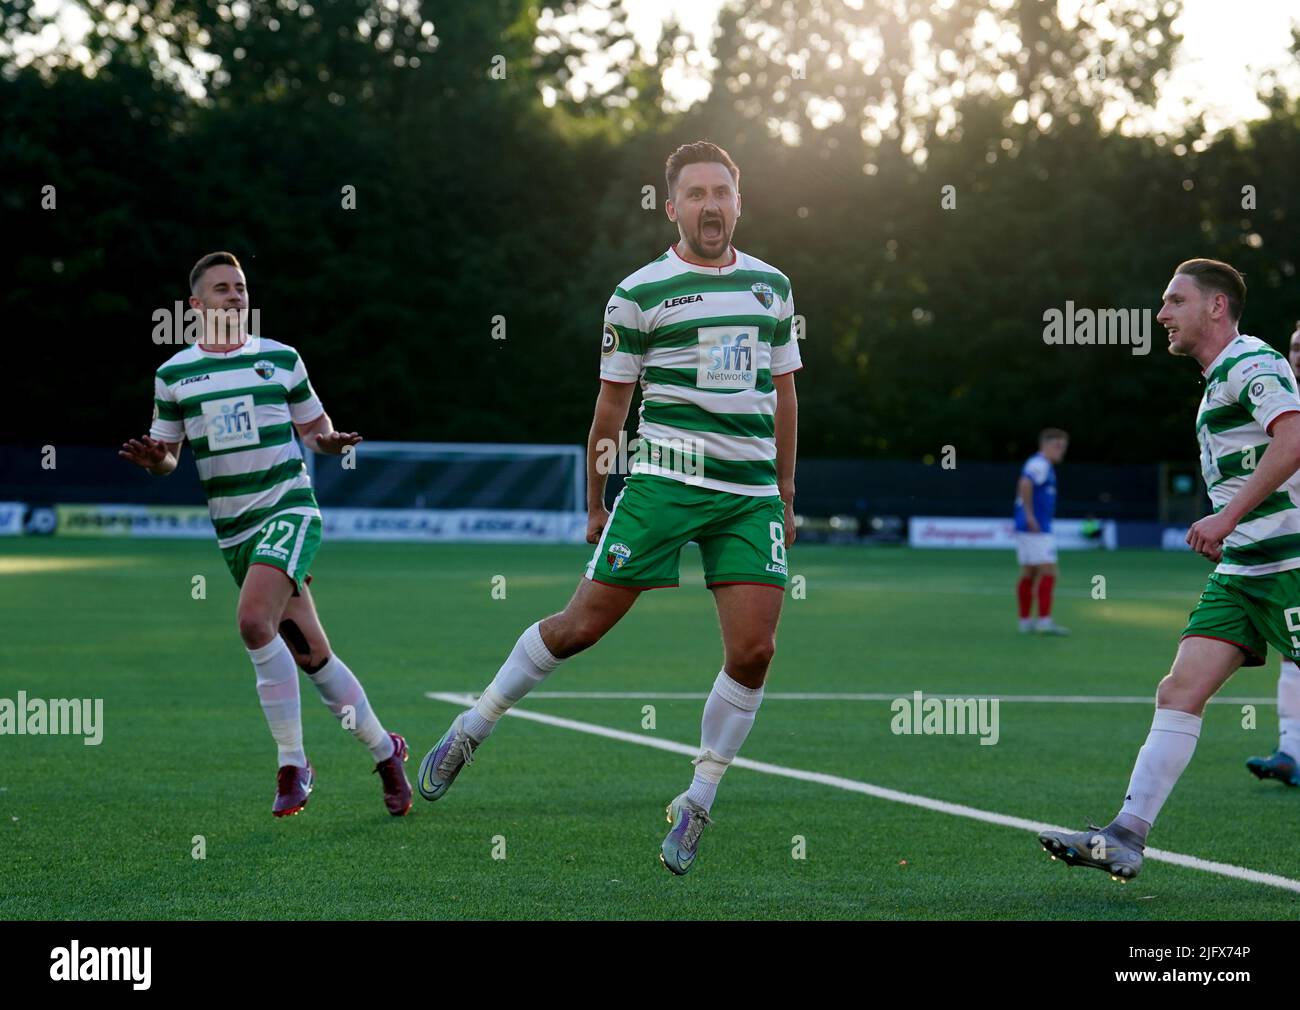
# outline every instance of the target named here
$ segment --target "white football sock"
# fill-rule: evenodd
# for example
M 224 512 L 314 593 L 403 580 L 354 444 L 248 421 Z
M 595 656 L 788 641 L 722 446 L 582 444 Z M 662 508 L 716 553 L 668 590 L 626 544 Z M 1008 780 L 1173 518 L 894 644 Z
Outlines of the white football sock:
M 332 655 L 319 671 L 307 674 L 319 691 L 322 699 L 330 710 L 370 751 L 377 763 L 388 759 L 394 753 L 395 745 L 373 712 L 363 689 L 356 677 L 337 655 Z
M 551 673 L 561 662 L 546 647 L 540 633 L 540 620 L 527 628 L 521 635 L 490 685 L 486 688 L 473 709 L 467 712 L 462 727 L 474 740 L 481 742 L 491 734 L 497 721 L 514 705 Z
M 298 669 L 284 641 L 278 636 L 261 648 L 247 650 L 255 669 L 257 692 L 272 735 L 277 745 L 279 766 L 292 765 L 306 768 L 307 762 L 303 746 Z
M 1281 663 L 1277 695 L 1280 731 L 1279 750 L 1296 759 L 1300 759 L 1300 670 L 1294 662 L 1284 658 Z
M 693 762 L 697 767 L 686 797 L 707 810 L 711 809 L 721 777 L 738 752 L 753 726 L 763 695 L 763 688 L 751 689 L 736 682 L 723 670 L 719 674 L 706 701 L 702 718 L 700 753 Z
M 1202 723 L 1201 717 L 1175 710 L 1157 708 L 1148 737 L 1137 757 L 1121 813 L 1136 817 L 1148 824 L 1153 824 L 1174 786 L 1189 762 L 1195 749 Z

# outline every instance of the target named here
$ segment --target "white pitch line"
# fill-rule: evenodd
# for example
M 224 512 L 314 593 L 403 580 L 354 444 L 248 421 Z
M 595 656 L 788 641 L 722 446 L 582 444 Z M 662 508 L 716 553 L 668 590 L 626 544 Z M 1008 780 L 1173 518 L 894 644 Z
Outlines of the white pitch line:
M 946 699 L 950 698 L 999 700 L 1000 702 L 1019 703 L 1101 704 L 1105 703 L 1154 705 L 1154 693 L 1142 696 L 1102 696 L 1000 695 L 976 694 L 957 695 L 926 692 L 924 698 Z M 708 692 L 626 692 L 604 691 L 581 692 L 551 691 L 533 691 L 527 697 L 538 700 L 707 700 Z M 901 698 L 911 701 L 914 693 L 839 693 L 765 692 L 764 701 L 854 701 L 871 702 L 892 701 Z M 1213 697 L 1211 704 L 1235 704 L 1276 705 L 1276 697 L 1233 697 Z M 435 692 L 426 692 L 428 697 L 439 697 Z
M 1036 833 L 1047 830 L 1071 830 L 1065 828 L 899 791 L 825 773 L 807 771 L 738 757 L 731 762 L 734 766 L 792 779 L 824 785 L 946 814 Z M 514 708 L 506 713 L 518 718 L 691 757 L 697 756 L 698 747 L 565 718 Z M 1300 881 L 1243 867 L 1148 847 L 1143 855 L 1149 859 L 1300 893 Z M 474 706 L 476 699 L 475 695 L 440 692 L 425 692 L 432 699 L 466 707 Z

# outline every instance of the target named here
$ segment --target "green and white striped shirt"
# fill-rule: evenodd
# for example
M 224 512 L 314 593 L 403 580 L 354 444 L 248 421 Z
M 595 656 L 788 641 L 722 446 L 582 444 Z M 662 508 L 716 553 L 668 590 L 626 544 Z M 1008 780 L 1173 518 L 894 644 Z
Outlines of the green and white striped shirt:
M 716 268 L 688 263 L 672 249 L 625 279 L 616 289 L 605 310 L 600 378 L 618 382 L 640 382 L 642 391 L 638 434 L 651 448 L 634 459 L 631 472 L 656 474 L 711 489 L 752 496 L 777 496 L 775 428 L 776 396 L 772 378 L 801 368 L 800 352 L 791 332 L 794 309 L 789 278 L 768 264 L 736 250 L 732 264 Z
M 158 369 L 155 379 L 155 410 L 150 436 L 169 443 L 189 439 L 220 547 L 237 545 L 255 533 L 268 519 L 280 514 L 320 515 L 303 459 L 294 436 L 293 423 L 309 423 L 325 411 L 310 384 L 304 364 L 295 349 L 275 341 L 251 335 L 240 350 L 223 353 L 205 351 L 196 344 L 176 353 Z
M 1198 411 L 1196 427 L 1203 475 L 1216 513 L 1224 508 L 1250 477 L 1272 440 L 1268 429 L 1281 415 L 1300 410 L 1293 373 L 1286 359 L 1262 340 L 1244 334 L 1231 341 L 1205 371 L 1206 389 Z M 1294 475 L 1246 516 L 1224 542 L 1223 557 L 1215 571 L 1223 574 L 1253 576 L 1266 575 L 1300 567 L 1300 475 Z

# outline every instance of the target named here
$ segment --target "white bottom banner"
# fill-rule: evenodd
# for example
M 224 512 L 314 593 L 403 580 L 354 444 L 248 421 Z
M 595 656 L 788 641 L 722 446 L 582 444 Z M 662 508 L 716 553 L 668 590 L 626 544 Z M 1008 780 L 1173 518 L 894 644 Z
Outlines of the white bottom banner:
M 551 542 L 580 543 L 585 540 L 587 518 L 585 513 L 574 512 L 476 509 L 452 510 L 322 508 L 324 540 L 457 541 L 468 542 Z
M 382 540 L 398 542 L 442 541 L 523 543 L 530 542 L 582 543 L 585 539 L 587 516 L 582 512 L 478 509 L 455 510 L 327 508 L 322 509 L 324 540 Z M 211 538 L 215 535 L 206 507 L 197 506 L 93 505 L 58 505 L 51 511 L 51 530 L 62 536 L 103 536 Z M 0 502 L 0 534 L 22 532 L 22 505 Z

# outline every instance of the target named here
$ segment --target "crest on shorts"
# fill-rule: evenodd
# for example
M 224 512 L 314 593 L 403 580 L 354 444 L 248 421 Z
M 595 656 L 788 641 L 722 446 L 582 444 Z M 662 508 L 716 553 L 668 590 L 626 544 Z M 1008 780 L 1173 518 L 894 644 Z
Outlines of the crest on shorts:
M 771 308 L 775 299 L 775 295 L 771 286 L 764 282 L 755 282 L 751 287 L 751 291 L 764 308 Z
M 275 365 L 267 360 L 263 359 L 256 362 L 253 367 L 256 374 L 263 380 L 269 380 L 273 377 L 275 370 Z
M 631 553 L 630 548 L 626 545 L 620 542 L 612 545 L 608 549 L 606 557 L 607 563 L 611 571 L 616 571 L 624 565 L 630 557 Z

